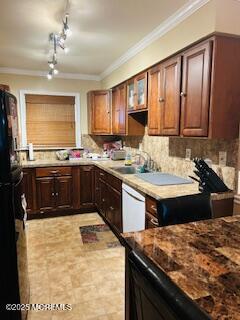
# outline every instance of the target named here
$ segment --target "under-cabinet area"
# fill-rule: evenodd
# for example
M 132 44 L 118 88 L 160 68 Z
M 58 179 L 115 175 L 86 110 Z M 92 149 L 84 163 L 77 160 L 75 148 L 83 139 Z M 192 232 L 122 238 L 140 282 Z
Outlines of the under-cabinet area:
M 1 40 L 0 55 L 0 240 L 1 259 L 0 286 L 0 320 L 240 320 L 240 59 L 240 0 L 120 0 L 87 0 L 29 1 L 2 0 L 0 14 Z

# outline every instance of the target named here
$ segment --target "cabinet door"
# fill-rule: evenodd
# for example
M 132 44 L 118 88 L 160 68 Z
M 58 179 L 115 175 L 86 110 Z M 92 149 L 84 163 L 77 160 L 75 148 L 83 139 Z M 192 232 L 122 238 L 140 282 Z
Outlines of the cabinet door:
M 151 135 L 159 135 L 160 133 L 160 126 L 161 122 L 160 117 L 160 104 L 159 100 L 160 94 L 160 81 L 161 75 L 160 66 L 158 66 L 153 68 L 149 71 L 148 84 L 148 134 Z
M 58 177 L 55 177 L 55 190 L 56 204 L 56 208 L 59 209 L 63 209 L 72 208 L 73 204 L 73 190 L 72 177 L 70 176 L 62 176 Z
M 135 106 L 135 97 L 136 95 L 134 87 L 134 79 L 130 79 L 127 84 L 127 107 L 128 111 L 133 111 Z
M 118 134 L 125 134 L 126 132 L 126 84 L 123 84 L 119 86 L 119 119 Z
M 100 205 L 99 209 L 101 213 L 105 218 L 107 214 L 108 204 L 108 200 L 109 196 L 108 187 L 106 183 L 101 179 L 99 180 L 100 196 Z
M 95 195 L 94 199 L 95 201 L 95 205 L 99 211 L 100 209 L 100 179 L 99 181 L 100 177 L 100 170 L 99 168 L 95 168 L 94 177 L 95 175 Z
M 42 212 L 52 211 L 55 207 L 55 178 L 53 177 L 46 177 L 42 178 L 38 178 L 36 179 L 37 191 L 37 205 L 38 209 Z
M 103 90 L 101 91 L 95 91 L 90 93 L 89 104 L 90 102 L 91 114 L 91 120 L 90 118 L 91 126 L 91 133 L 94 134 L 110 134 L 111 132 L 111 124 L 110 103 L 110 95 L 109 91 Z
M 161 111 L 161 135 L 179 135 L 180 117 L 180 95 L 181 73 L 181 58 L 182 57 L 178 56 L 168 60 L 162 64 L 162 80 L 160 86 L 160 95 L 159 99 Z
M 22 191 L 25 195 L 26 200 L 27 204 L 27 212 L 30 213 L 34 213 L 35 209 L 36 198 L 35 175 L 35 169 L 24 169 L 23 172 L 23 178 Z
M 109 206 L 107 211 L 107 215 L 106 217 L 109 222 L 118 232 L 122 232 L 122 219 L 121 200 L 121 193 L 109 187 Z
M 137 110 L 146 109 L 147 107 L 147 72 L 145 72 L 135 77 L 135 94 L 136 92 L 135 99 L 135 109 Z
M 181 96 L 182 98 L 181 104 L 182 108 L 181 121 L 181 134 L 184 136 L 208 136 L 209 112 L 210 99 L 209 95 L 210 89 L 211 60 L 212 43 L 209 41 L 195 47 L 186 51 L 183 56 L 183 80 Z
M 93 207 L 94 205 L 94 167 L 92 166 L 81 166 L 80 169 L 80 203 L 81 207 Z
M 120 92 L 118 87 L 116 88 L 114 88 L 112 92 L 112 133 L 114 134 L 118 134 L 119 132 L 119 120 L 120 116 L 119 99 L 119 94 Z

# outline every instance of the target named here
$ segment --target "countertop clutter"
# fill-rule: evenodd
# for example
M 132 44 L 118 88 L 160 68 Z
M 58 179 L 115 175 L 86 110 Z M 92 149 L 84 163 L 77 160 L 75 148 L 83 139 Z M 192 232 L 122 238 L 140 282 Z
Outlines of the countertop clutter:
M 146 230 L 144 231 L 126 234 L 124 236 L 130 248 L 139 251 L 152 260 L 160 269 L 164 271 L 177 286 L 194 301 L 214 319 L 240 319 L 240 248 L 240 216 L 235 216 L 203 221 Z
M 64 161 L 56 160 L 47 160 L 25 161 L 22 162 L 22 167 L 25 168 L 46 167 L 55 166 L 69 166 L 90 165 L 94 165 L 105 171 L 118 178 L 123 182 L 127 184 L 141 192 L 154 198 L 158 200 L 164 198 L 172 198 L 187 195 L 199 193 L 198 187 L 198 183 L 187 184 L 179 186 L 180 185 L 157 186 L 144 181 L 133 174 L 131 175 L 122 174 L 112 169 L 114 167 L 124 166 L 124 161 L 113 161 L 111 160 L 97 161 L 85 159 L 81 159 L 79 160 L 70 161 L 68 160 Z M 214 200 L 219 200 L 232 198 L 234 194 L 231 190 L 230 192 L 220 193 L 217 194 L 213 193 L 211 198 Z

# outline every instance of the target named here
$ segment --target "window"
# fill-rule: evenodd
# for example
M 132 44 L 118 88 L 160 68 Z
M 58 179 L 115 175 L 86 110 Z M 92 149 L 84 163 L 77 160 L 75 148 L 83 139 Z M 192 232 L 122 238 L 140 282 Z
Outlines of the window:
M 22 146 L 26 147 L 28 143 L 32 143 L 36 147 L 45 147 L 43 148 L 59 147 L 63 148 L 70 147 L 80 147 L 80 131 L 79 98 L 75 95 L 39 94 L 25 92 L 21 96 L 21 105 L 22 131 Z

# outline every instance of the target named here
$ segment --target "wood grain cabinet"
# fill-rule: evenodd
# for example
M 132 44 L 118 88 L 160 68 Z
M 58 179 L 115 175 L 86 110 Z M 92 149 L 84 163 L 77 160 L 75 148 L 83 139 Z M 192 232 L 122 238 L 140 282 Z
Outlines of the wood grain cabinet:
M 129 80 L 128 79 L 127 86 L 127 104 L 128 112 L 134 112 L 147 109 L 147 82 L 148 76 L 147 72 L 144 72 L 140 74 Z
M 163 63 L 156 66 L 149 71 L 148 90 L 148 135 L 165 135 L 169 136 L 174 135 L 179 135 L 180 113 L 180 96 L 181 74 L 181 56 L 176 56 L 176 57 L 169 59 Z
M 212 41 L 208 41 L 191 48 L 183 53 L 183 63 L 182 86 L 181 98 L 182 102 L 181 133 L 184 136 L 208 136 L 209 115 L 210 97 L 210 87 L 211 65 L 212 45 Z
M 99 206 L 99 210 L 101 214 L 109 224 L 112 228 L 118 234 L 122 232 L 122 193 L 121 189 L 122 181 L 117 178 L 99 169 L 99 191 L 100 197 Z
M 93 166 L 83 165 L 85 166 L 80 166 L 80 204 L 81 208 L 92 209 L 95 207 L 95 201 L 94 197 L 95 191 L 95 177 L 94 166 Z
M 124 135 L 126 134 L 126 85 L 125 83 L 115 87 L 112 91 L 112 132 L 113 134 Z
M 49 213 L 73 208 L 73 191 L 72 174 L 71 167 L 49 167 L 47 168 L 36 168 L 36 178 L 37 200 L 37 210 L 41 213 Z
M 108 90 L 98 90 L 96 91 L 92 91 L 88 93 L 88 105 L 89 127 L 89 133 L 91 134 L 102 135 L 106 135 L 111 134 L 111 110 L 110 91 Z
M 29 214 L 35 213 L 36 209 L 36 193 L 35 174 L 35 169 L 28 168 L 24 168 L 26 169 L 23 169 L 23 185 L 22 183 L 23 192 L 25 195 L 26 200 L 27 204 L 27 213 L 31 213 Z

